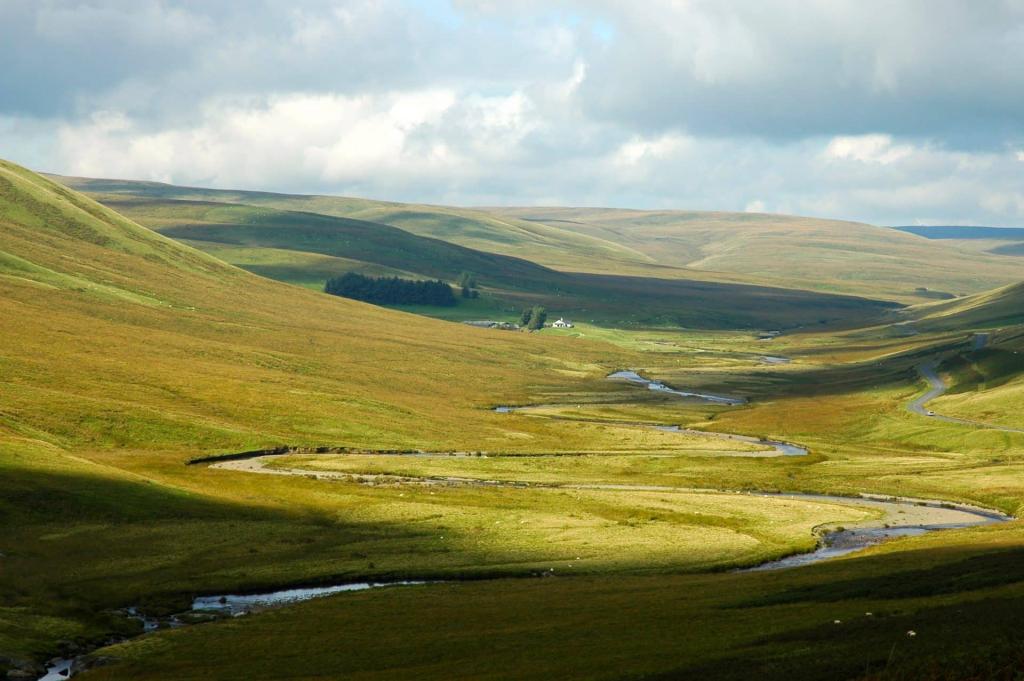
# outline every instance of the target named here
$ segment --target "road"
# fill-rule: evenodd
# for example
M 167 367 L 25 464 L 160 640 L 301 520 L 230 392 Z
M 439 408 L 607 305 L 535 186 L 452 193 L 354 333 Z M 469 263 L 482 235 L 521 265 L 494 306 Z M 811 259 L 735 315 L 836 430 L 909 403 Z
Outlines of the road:
M 927 392 L 906 405 L 909 411 L 935 420 L 1006 432 L 1024 433 L 1024 429 L 1005 427 L 972 420 L 940 415 L 926 408 L 927 403 L 937 398 L 945 393 L 948 387 L 936 371 L 939 360 L 932 360 L 916 367 L 920 375 L 928 381 L 930 388 Z M 986 333 L 979 333 L 974 336 L 974 350 L 979 350 L 985 346 L 990 335 Z
M 930 388 L 926 393 L 920 396 L 909 403 L 907 408 L 912 412 L 924 416 L 930 416 L 929 411 L 924 407 L 927 403 L 945 393 L 947 389 L 946 384 L 936 372 L 937 362 L 935 360 L 916 366 L 920 375 L 928 381 Z M 943 420 L 950 420 L 954 422 L 958 420 L 936 415 L 931 417 Z

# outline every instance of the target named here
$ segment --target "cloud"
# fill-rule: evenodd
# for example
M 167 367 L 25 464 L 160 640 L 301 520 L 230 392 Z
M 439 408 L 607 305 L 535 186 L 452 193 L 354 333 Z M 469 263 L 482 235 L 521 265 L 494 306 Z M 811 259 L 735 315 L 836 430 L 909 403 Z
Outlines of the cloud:
M 606 0 L 601 4 L 618 28 L 616 40 L 606 49 L 592 51 L 582 95 L 592 115 L 649 131 L 676 129 L 699 135 L 752 135 L 775 138 L 830 134 L 857 135 L 881 131 L 897 135 L 946 137 L 957 142 L 978 141 L 980 131 L 991 141 L 1009 133 L 1020 134 L 1024 97 L 1018 65 L 1024 52 L 1024 4 L 1011 0 L 979 3 L 953 0 L 910 0 L 882 5 L 858 0 L 690 1 L 658 0 L 629 4 Z
M 283 95 L 257 99 L 221 99 L 205 104 L 198 121 L 186 127 L 146 130 L 143 124 L 121 112 L 100 111 L 83 124 L 64 125 L 58 132 L 63 166 L 74 174 L 140 177 L 223 186 L 236 183 L 262 188 L 356 182 L 368 176 L 389 174 L 394 182 L 430 171 L 444 172 L 452 162 L 443 144 L 416 140 L 422 130 L 437 125 L 454 104 L 454 94 L 440 89 L 419 92 L 353 96 L 304 94 Z
M 837 136 L 830 141 L 824 152 L 827 159 L 854 160 L 866 163 L 888 164 L 896 162 L 907 157 L 913 153 L 913 148 L 909 145 L 894 145 L 891 135 L 881 134 L 871 134 L 856 136 Z
M 808 213 L 878 222 L 980 222 L 1019 225 L 1024 219 L 1018 178 L 1024 157 L 1024 43 L 1024 5 L 1017 0 L 910 0 L 882 5 L 850 0 L 739 0 L 735 2 L 654 0 L 632 5 L 611 0 L 493 2 L 489 0 L 308 0 L 297 2 L 212 3 L 199 0 L 5 0 L 0 12 L 0 154 L 42 170 L 228 187 L 351 194 L 395 199 L 471 204 L 547 203 Z

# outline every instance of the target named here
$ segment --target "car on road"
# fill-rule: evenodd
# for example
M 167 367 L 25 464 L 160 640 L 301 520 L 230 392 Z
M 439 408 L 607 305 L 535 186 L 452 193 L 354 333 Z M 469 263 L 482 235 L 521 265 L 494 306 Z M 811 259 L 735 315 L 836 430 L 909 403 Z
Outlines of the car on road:
M 933 411 L 929 410 L 926 412 L 927 416 L 932 417 L 936 416 L 936 413 Z

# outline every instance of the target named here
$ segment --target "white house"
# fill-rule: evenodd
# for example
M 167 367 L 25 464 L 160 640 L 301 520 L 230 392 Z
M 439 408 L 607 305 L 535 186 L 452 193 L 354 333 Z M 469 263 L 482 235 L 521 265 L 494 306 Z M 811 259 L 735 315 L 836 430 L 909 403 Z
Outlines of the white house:
M 573 324 L 563 318 L 559 318 L 559 319 L 552 323 L 552 328 L 573 328 Z

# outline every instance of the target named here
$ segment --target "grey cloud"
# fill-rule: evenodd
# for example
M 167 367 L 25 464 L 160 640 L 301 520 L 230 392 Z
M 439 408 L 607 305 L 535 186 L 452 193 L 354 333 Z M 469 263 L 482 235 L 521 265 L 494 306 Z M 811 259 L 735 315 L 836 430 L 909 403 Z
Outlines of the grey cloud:
M 307 0 L 303 2 L 217 2 L 144 0 L 128 3 L 118 0 L 86 2 L 3 0 L 0 4 L 0 58 L 6 65 L 0 72 L 0 113 L 33 115 L 80 114 L 104 108 L 142 113 L 155 121 L 161 118 L 177 120 L 194 112 L 198 101 L 214 96 L 299 92 L 354 93 L 424 88 L 459 83 L 476 85 L 485 91 L 536 79 L 538 75 L 573 62 L 572 47 L 552 38 L 549 22 L 521 21 L 510 24 L 482 21 L 453 25 L 402 3 L 367 0 Z
M 308 0 L 304 2 L 201 0 L 0 0 L 0 154 L 44 170 L 273 190 L 359 194 L 381 198 L 471 204 L 547 203 L 800 212 L 881 222 L 942 221 L 1024 225 L 1024 73 L 1024 1 L 910 0 L 894 3 L 877 0 L 759 0 L 621 3 L 616 0 L 455 0 Z
M 176 7 L 168 7 L 152 0 L 129 3 L 76 3 L 24 0 L 4 0 L 0 5 L 0 59 L 5 66 L 0 71 L 0 111 L 10 114 L 54 115 L 74 112 L 80 98 L 94 99 L 106 90 L 134 78 L 157 80 L 172 69 L 190 63 L 196 47 L 214 28 L 208 19 Z
M 1021 135 L 1024 130 L 1024 80 L 1020 67 L 1024 60 L 1024 4 L 1017 2 L 962 2 L 951 0 L 907 0 L 900 3 L 854 0 L 760 2 L 752 0 L 724 3 L 705 0 L 683 4 L 654 1 L 640 4 L 605 3 L 606 10 L 618 29 L 617 39 L 604 51 L 594 52 L 581 96 L 592 115 L 650 131 L 680 129 L 699 134 L 794 138 L 820 134 L 854 134 L 880 131 L 925 137 L 939 135 L 967 144 Z

